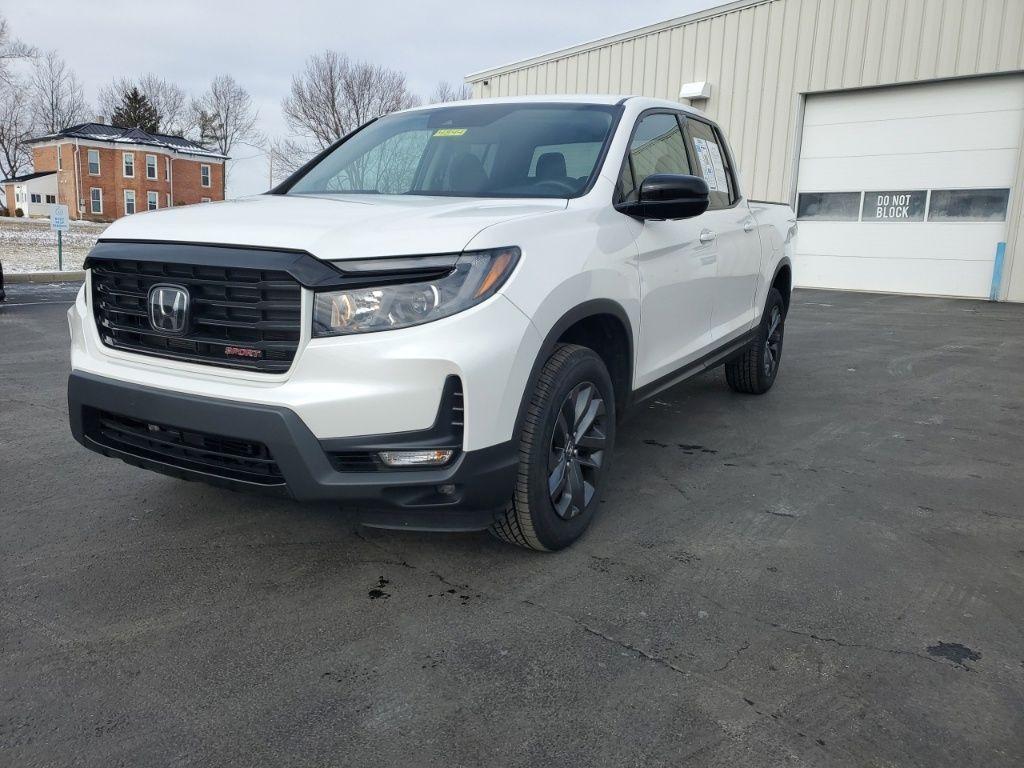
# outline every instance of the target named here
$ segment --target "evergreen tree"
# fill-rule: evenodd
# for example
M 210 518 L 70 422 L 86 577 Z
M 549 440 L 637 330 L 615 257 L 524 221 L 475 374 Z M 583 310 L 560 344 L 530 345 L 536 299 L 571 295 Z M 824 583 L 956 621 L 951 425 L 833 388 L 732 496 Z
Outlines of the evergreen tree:
M 161 116 L 155 107 L 145 95 L 135 86 L 123 93 L 120 105 L 115 108 L 111 117 L 111 124 L 116 127 L 127 128 L 138 128 L 151 133 L 159 132 Z

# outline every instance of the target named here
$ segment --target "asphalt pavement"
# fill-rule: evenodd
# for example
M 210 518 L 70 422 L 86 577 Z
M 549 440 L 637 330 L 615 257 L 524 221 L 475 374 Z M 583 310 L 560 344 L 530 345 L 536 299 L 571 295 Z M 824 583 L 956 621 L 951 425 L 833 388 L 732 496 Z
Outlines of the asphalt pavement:
M 10 285 L 0 324 L 0 765 L 17 766 L 910 766 L 1021 766 L 1024 753 L 1024 305 L 799 290 L 794 296 L 779 381 L 763 398 L 733 394 L 718 370 L 667 391 L 632 414 L 622 429 L 600 517 L 579 544 L 561 554 L 539 555 L 506 546 L 484 534 L 418 534 L 359 529 L 342 510 L 240 494 L 166 478 L 84 450 L 67 431 L 67 289 Z

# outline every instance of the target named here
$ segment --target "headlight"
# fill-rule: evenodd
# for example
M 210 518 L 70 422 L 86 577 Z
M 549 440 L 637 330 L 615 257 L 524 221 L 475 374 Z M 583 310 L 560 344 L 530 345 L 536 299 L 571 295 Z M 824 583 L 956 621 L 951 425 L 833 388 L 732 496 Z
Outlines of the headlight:
M 492 296 L 512 272 L 521 254 L 517 246 L 484 251 L 466 252 L 461 255 L 382 259 L 335 263 L 358 287 L 316 294 L 313 317 L 313 337 L 323 337 L 397 329 L 429 322 L 460 312 Z

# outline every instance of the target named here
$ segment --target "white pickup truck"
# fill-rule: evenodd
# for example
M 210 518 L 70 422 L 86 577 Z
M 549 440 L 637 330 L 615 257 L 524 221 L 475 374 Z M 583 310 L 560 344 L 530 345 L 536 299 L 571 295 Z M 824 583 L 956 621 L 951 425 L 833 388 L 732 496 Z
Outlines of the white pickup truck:
M 728 383 L 736 392 L 764 394 L 777 378 L 792 280 L 789 257 L 796 219 L 787 205 L 749 202 L 742 193 L 731 152 L 719 128 L 702 113 L 672 102 L 632 96 L 497 98 L 417 108 L 373 120 L 329 148 L 269 193 L 232 201 L 131 215 L 113 223 L 86 259 L 87 280 L 70 312 L 72 371 L 68 388 L 71 429 L 83 446 L 175 477 L 355 506 L 367 525 L 447 530 L 489 529 L 506 541 L 539 550 L 559 550 L 577 539 L 593 519 L 615 442 L 616 424 L 630 405 L 694 374 L 724 363 Z

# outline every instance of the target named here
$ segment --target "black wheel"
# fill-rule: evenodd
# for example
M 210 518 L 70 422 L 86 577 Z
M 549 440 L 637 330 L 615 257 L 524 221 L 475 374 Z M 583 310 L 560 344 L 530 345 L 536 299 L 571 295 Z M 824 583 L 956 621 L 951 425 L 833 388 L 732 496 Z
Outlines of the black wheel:
M 554 551 L 568 546 L 582 534 L 593 518 L 599 503 L 599 492 L 607 472 L 615 435 L 615 402 L 611 380 L 603 361 L 589 348 L 564 343 L 558 346 L 544 366 L 530 400 L 520 437 L 518 474 L 514 496 L 508 507 L 497 514 L 491 532 L 506 542 L 541 551 Z
M 785 305 L 778 289 L 770 288 L 758 335 L 744 349 L 739 355 L 725 364 L 726 379 L 730 387 L 737 392 L 756 394 L 763 394 L 771 388 L 777 376 L 782 354 L 785 320 Z

